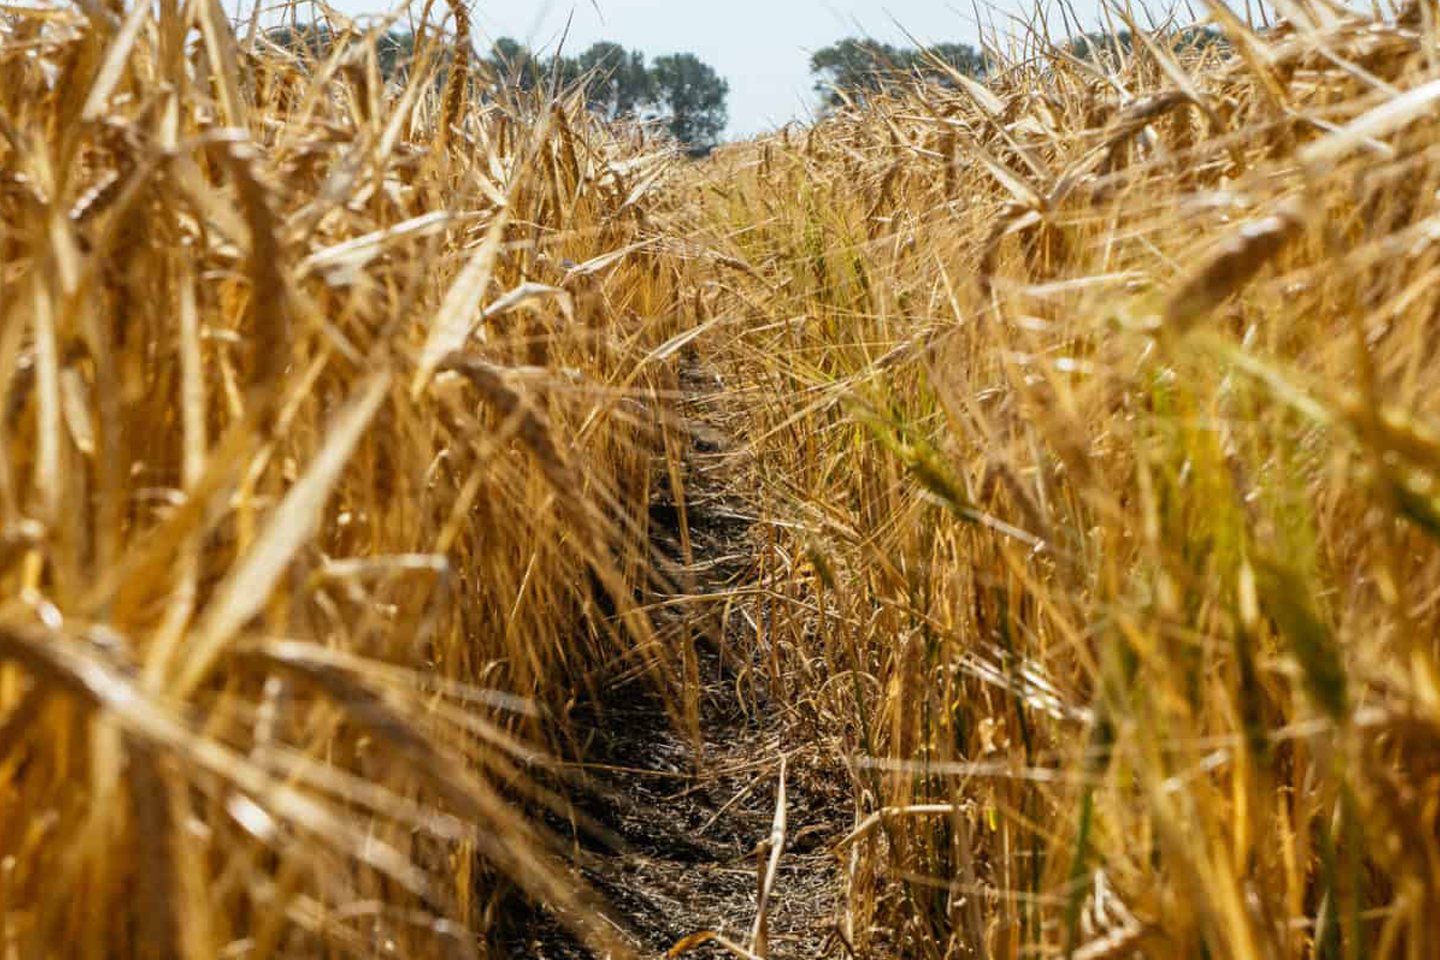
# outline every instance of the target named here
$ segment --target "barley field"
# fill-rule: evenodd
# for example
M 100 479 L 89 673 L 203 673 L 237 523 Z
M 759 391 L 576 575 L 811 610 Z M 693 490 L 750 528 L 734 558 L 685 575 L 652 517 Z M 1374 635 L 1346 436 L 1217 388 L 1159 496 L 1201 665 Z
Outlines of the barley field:
M 1081 60 L 1066 49 L 1070 17 L 1041 9 L 994 43 L 986 82 L 909 83 L 693 163 L 653 132 L 599 123 L 564 86 L 510 94 L 468 54 L 469 10 L 432 8 L 400 82 L 381 78 L 374 27 L 331 17 L 341 41 L 320 60 L 285 51 L 210 0 L 88 3 L 0 10 L 0 958 L 641 956 L 1426 958 L 1440 953 L 1440 513 L 1440 11 L 1428 2 L 1368 13 L 1323 0 L 1286 0 L 1265 23 L 1206 6 L 1223 44 L 1176 43 L 1182 24 L 1111 15 L 1136 41 Z

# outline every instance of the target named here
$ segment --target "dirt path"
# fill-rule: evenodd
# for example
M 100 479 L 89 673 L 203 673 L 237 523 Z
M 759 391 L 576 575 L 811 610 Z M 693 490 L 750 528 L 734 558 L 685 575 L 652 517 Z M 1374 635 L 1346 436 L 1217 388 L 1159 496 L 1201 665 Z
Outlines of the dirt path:
M 840 772 L 825 766 L 821 750 L 803 734 L 755 678 L 750 657 L 765 610 L 754 594 L 762 532 L 753 507 L 737 493 L 736 425 L 729 422 L 718 377 L 692 358 L 681 376 L 690 441 L 684 483 L 692 563 L 685 564 L 680 508 L 666 491 L 650 505 L 654 545 L 681 594 L 651 596 L 657 629 L 670 649 L 681 649 L 687 634 L 694 640 L 699 681 L 698 716 L 703 756 L 697 757 L 692 739 L 678 734 L 661 697 L 639 679 L 608 690 L 603 708 L 582 719 L 594 734 L 586 752 L 592 795 L 576 800 L 583 811 L 619 837 L 618 850 L 591 843 L 583 854 L 581 873 L 611 906 L 611 918 L 643 957 L 661 956 L 681 939 L 708 929 L 747 947 L 757 908 L 757 847 L 771 835 L 782 755 L 787 763 L 786 839 L 772 891 L 769 913 L 770 958 L 813 958 L 845 952 L 832 935 L 841 888 L 837 861 L 827 848 L 848 826 L 849 795 Z M 530 915 L 505 945 L 509 955 L 539 958 L 590 957 L 551 916 Z M 697 958 L 728 955 L 711 943 L 684 953 Z

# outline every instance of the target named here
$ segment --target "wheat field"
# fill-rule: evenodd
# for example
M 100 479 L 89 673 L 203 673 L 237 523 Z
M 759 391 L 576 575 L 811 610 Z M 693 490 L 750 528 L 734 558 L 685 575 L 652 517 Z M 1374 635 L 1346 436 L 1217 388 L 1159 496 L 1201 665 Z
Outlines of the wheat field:
M 591 714 L 628 682 L 657 692 L 676 731 L 703 741 L 695 630 L 675 628 L 686 573 L 657 555 L 656 499 L 679 504 L 676 533 L 689 570 L 719 563 L 688 537 L 696 440 L 685 419 L 687 364 L 706 363 L 738 451 L 724 484 L 757 520 L 738 549 L 756 614 L 714 642 L 744 666 L 730 690 L 782 705 L 775 722 L 810 751 L 789 777 L 834 782 L 845 798 L 822 827 L 837 886 L 826 949 L 851 957 L 1428 957 L 1440 952 L 1440 648 L 1440 375 L 1434 359 L 1440 313 L 1440 32 L 1433 3 L 1367 14 L 1323 0 L 1288 0 L 1263 24 L 1214 5 L 1203 11 L 1227 39 L 1202 48 L 1172 42 L 1180 26 L 1110 14 L 1136 40 L 1081 60 L 1064 45 L 1071 17 L 1041 9 L 992 44 L 989 78 L 890 89 L 692 164 L 650 131 L 601 125 L 571 89 L 508 94 L 468 54 L 467 8 L 434 9 L 401 82 L 381 78 L 372 27 L 329 14 L 343 40 L 320 60 L 298 58 L 205 0 L 4 9 L 0 57 L 0 957 L 505 957 L 508 930 L 538 908 L 595 956 L 643 956 L 579 866 L 578 834 L 605 832 L 575 805 Z M 768 935 L 767 909 L 787 900 L 784 756 L 774 824 L 744 916 L 692 915 L 670 955 L 792 956 Z

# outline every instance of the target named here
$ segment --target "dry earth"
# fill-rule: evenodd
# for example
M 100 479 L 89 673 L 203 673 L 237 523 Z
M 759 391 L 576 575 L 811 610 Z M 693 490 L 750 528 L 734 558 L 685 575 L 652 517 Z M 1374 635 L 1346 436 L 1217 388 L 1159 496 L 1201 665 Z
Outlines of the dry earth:
M 653 547 L 676 587 L 649 597 L 657 628 L 671 649 L 694 648 L 700 745 L 679 731 L 667 700 L 642 675 L 617 683 L 580 712 L 578 727 L 591 731 L 583 752 L 587 795 L 576 801 L 581 811 L 612 834 L 601 841 L 578 834 L 580 874 L 607 902 L 610 918 L 643 957 L 662 955 L 679 942 L 707 929 L 748 947 L 757 911 L 758 879 L 775 816 L 782 756 L 786 769 L 785 841 L 767 912 L 771 958 L 812 958 L 846 953 L 836 926 L 843 880 L 831 846 L 849 828 L 849 801 L 845 775 L 766 688 L 755 651 L 762 651 L 767 610 L 758 558 L 765 524 L 737 481 L 746 469 L 718 376 L 691 356 L 680 376 L 688 446 L 682 510 L 663 483 L 650 508 Z M 505 955 L 552 959 L 591 957 L 553 916 L 522 908 L 502 944 Z M 684 953 L 697 958 L 727 955 L 709 942 Z M 682 524 L 688 526 L 691 562 L 686 563 Z

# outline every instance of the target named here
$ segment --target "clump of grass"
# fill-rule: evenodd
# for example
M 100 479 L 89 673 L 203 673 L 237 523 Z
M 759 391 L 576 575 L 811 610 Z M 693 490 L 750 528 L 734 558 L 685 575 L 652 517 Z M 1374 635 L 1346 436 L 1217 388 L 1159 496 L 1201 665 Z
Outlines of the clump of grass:
M 779 601 L 762 640 L 788 702 L 851 770 L 858 828 L 836 850 L 850 870 L 845 932 L 857 946 L 904 956 L 1416 956 L 1428 953 L 1440 880 L 1435 853 L 1440 555 L 1436 548 L 1436 257 L 1432 236 L 1440 184 L 1434 20 L 1417 6 L 1386 22 L 1326 3 L 1295 6 L 1281 24 L 1255 31 L 1215 5 L 1227 44 L 1177 50 L 1160 30 L 1115 55 L 1083 62 L 1039 31 L 1001 55 L 988 83 L 894 90 L 836 110 L 800 139 L 784 134 L 721 152 L 693 228 L 745 269 L 692 280 L 722 291 L 713 308 L 735 319 L 720 350 L 726 379 L 752 415 L 757 494 L 782 524 L 763 563 Z
M 500 103 L 471 88 L 465 48 L 433 25 L 400 84 L 382 80 L 372 32 L 333 16 L 334 46 L 318 61 L 298 59 L 255 34 L 239 42 L 214 3 L 6 12 L 0 54 L 0 857 L 0 952 L 17 956 L 477 956 L 513 886 L 555 910 L 595 949 L 623 952 L 530 810 L 566 805 L 537 783 L 568 704 L 615 663 L 646 669 L 657 655 L 634 595 L 649 574 L 645 512 L 667 379 L 654 348 L 676 332 L 671 275 L 655 270 L 643 217 L 666 177 L 671 154 L 588 119 L 574 98 Z

